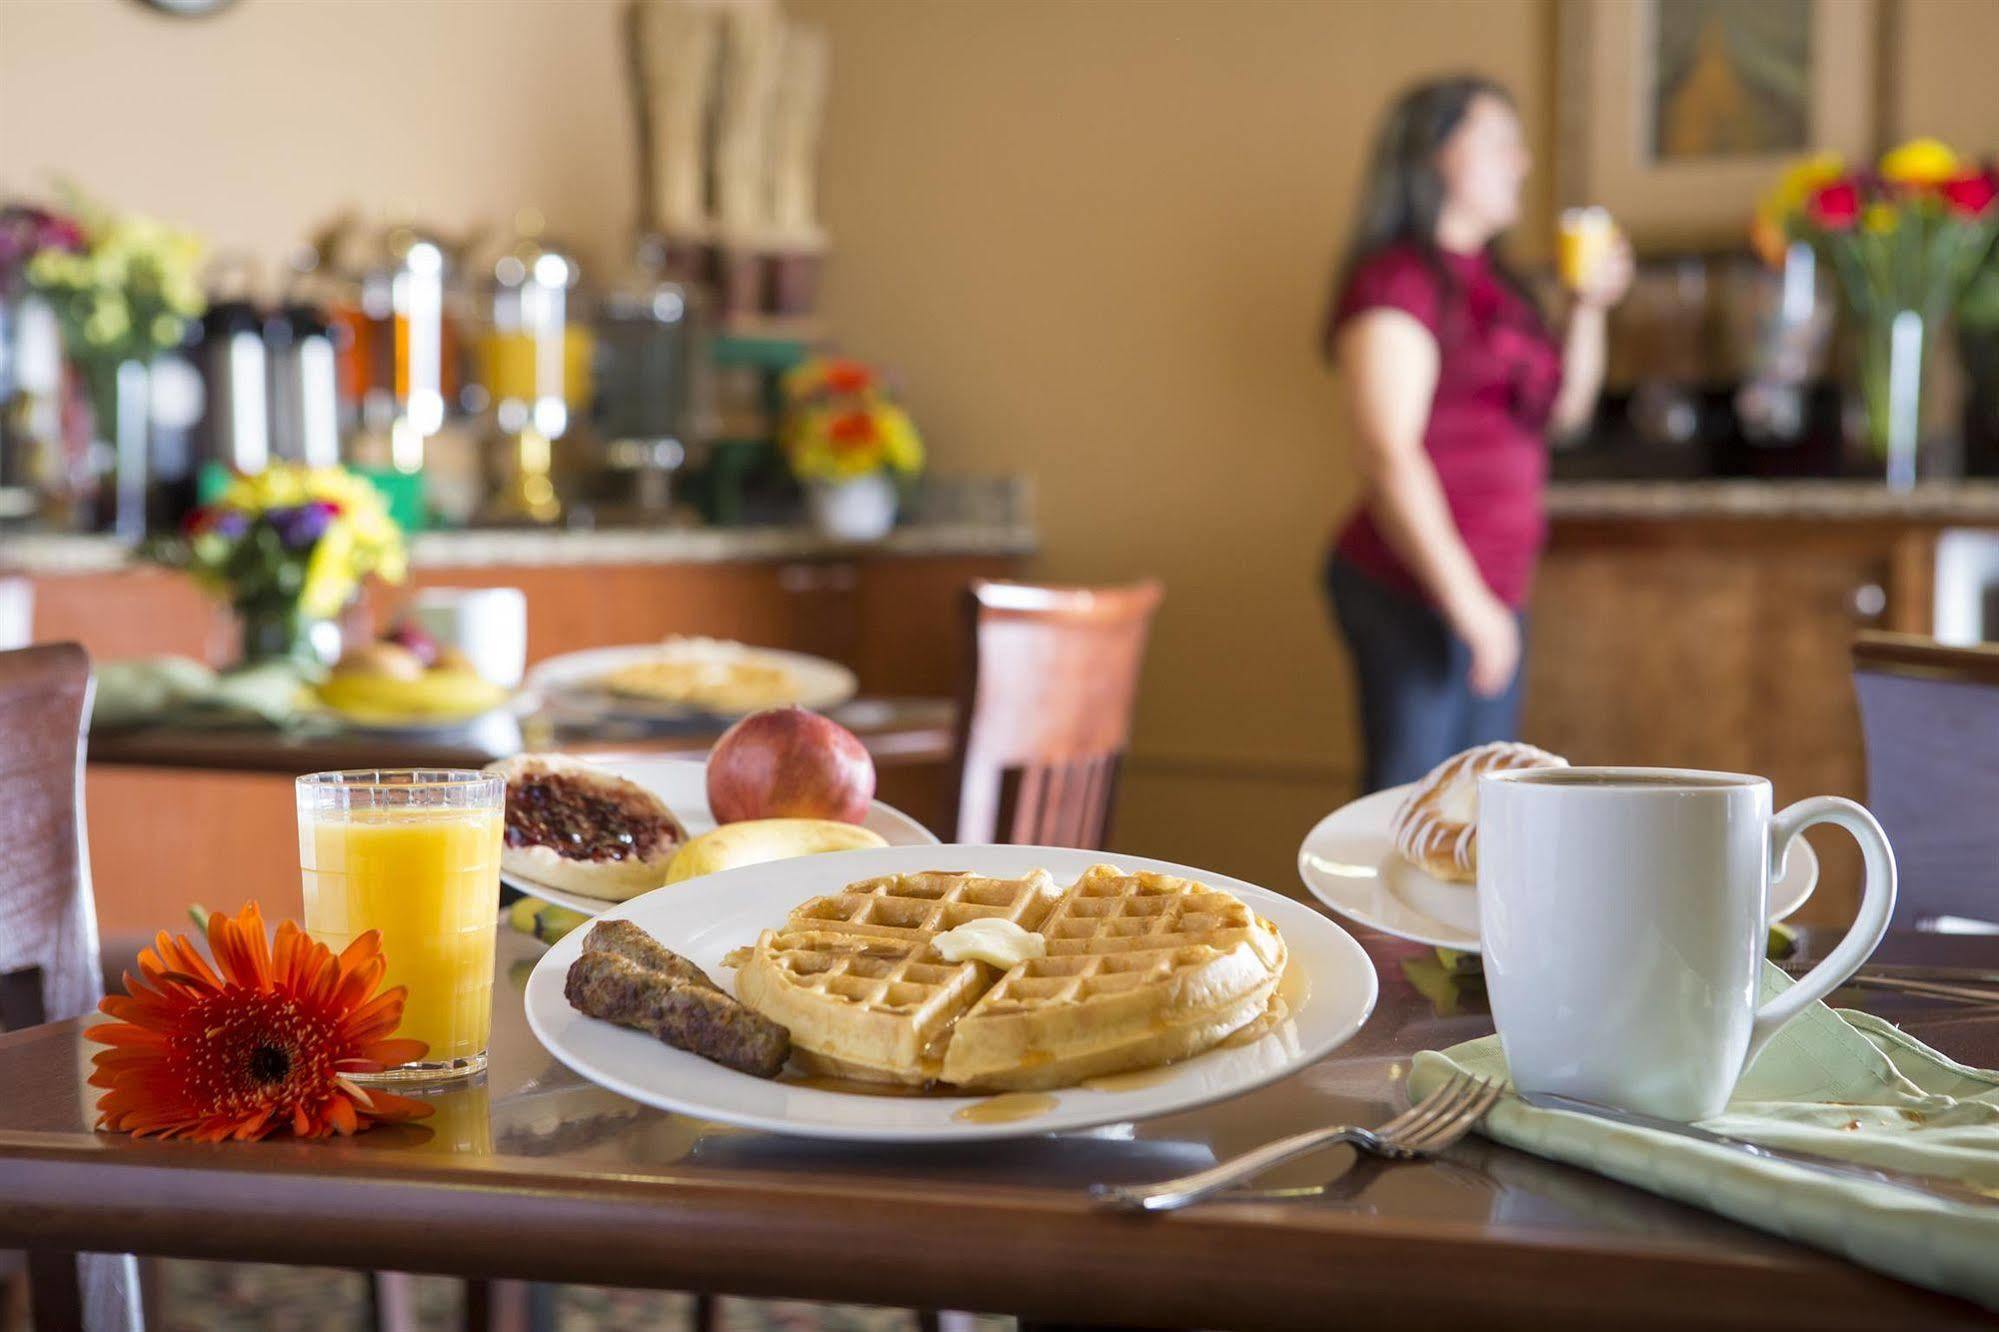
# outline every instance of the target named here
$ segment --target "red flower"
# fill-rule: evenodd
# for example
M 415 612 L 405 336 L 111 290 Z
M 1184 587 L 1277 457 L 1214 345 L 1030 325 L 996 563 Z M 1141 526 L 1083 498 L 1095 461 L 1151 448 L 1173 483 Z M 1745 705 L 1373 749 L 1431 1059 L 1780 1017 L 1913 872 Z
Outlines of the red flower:
M 834 359 L 827 362 L 824 373 L 824 382 L 829 391 L 840 394 L 860 393 L 871 386 L 873 378 L 868 368 L 859 362 L 847 359 Z
M 1999 195 L 1999 180 L 1990 173 L 1970 173 L 1944 182 L 1939 186 L 1941 195 L 1952 212 L 1965 218 L 1976 218 L 1985 212 Z
M 860 448 L 872 443 L 875 437 L 875 423 L 871 414 L 862 409 L 839 414 L 830 421 L 828 427 L 828 437 L 835 451 L 846 451 Z
M 1807 202 L 1807 214 L 1816 225 L 1828 231 L 1842 231 L 1850 229 L 1857 224 L 1861 213 L 1861 197 L 1859 188 L 1854 181 L 1848 179 L 1836 181 L 1817 190 Z
M 405 994 L 402 986 L 376 993 L 385 968 L 376 931 L 363 933 L 337 957 L 288 920 L 279 927 L 274 951 L 254 902 L 233 918 L 216 912 L 206 928 L 213 969 L 184 937 L 162 933 L 138 958 L 139 979 L 125 973 L 126 995 L 108 995 L 99 1007 L 117 1021 L 89 1027 L 86 1038 L 109 1047 L 94 1054 L 90 1085 L 105 1089 L 98 1102 L 98 1127 L 143 1136 L 252 1140 L 286 1128 L 299 1138 L 352 1134 L 375 1123 L 426 1117 L 432 1109 L 423 1102 L 360 1086 L 351 1077 L 423 1057 L 424 1042 L 391 1037 L 401 1018 Z

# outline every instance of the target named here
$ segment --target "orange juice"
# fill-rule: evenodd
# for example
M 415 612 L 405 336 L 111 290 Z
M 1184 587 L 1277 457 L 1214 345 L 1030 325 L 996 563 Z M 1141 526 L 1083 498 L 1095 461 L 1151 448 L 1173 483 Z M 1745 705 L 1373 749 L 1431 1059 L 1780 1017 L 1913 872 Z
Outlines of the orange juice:
M 384 985 L 407 987 L 403 1019 L 395 1035 L 424 1041 L 430 1046 L 422 1065 L 467 1071 L 482 1065 L 490 1034 L 502 819 L 498 808 L 366 808 L 301 812 L 300 845 L 306 928 L 313 937 L 338 953 L 363 931 L 378 929 L 387 969 Z
M 1579 290 L 1609 254 L 1617 234 L 1617 228 L 1608 211 L 1599 207 L 1566 210 L 1560 215 L 1556 242 L 1556 264 L 1560 279 L 1570 290 Z

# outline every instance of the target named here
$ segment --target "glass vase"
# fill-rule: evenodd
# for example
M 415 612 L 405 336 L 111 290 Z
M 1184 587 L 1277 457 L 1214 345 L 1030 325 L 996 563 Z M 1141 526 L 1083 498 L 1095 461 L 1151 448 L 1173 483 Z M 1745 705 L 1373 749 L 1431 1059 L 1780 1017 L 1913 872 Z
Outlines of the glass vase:
M 1866 321 L 1862 330 L 1860 373 L 1867 447 L 1873 460 L 1882 467 L 1889 487 L 1905 490 L 1915 484 L 1921 428 L 1925 362 L 1930 330 L 1919 311 L 1904 309 L 1888 311 Z
M 323 667 L 338 656 L 339 630 L 335 622 L 306 614 L 296 602 L 238 603 L 235 608 L 239 623 L 241 647 L 240 664 L 248 666 L 284 660 L 308 671 Z

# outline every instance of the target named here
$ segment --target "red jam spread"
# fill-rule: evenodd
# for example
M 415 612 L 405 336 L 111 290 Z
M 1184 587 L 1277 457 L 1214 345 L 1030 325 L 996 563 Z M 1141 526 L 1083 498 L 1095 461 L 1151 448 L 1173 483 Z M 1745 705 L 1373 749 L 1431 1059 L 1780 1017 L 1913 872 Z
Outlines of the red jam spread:
M 518 778 L 509 784 L 506 798 L 505 839 L 508 846 L 546 846 L 567 859 L 610 861 L 649 855 L 678 841 L 682 831 L 670 820 L 621 791 L 556 773 L 541 773 Z

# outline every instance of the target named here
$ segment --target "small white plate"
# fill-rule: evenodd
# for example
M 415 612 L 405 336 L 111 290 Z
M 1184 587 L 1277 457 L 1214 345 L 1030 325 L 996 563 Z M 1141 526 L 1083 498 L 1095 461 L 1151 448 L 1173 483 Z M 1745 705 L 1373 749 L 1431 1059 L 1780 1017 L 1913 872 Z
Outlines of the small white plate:
M 558 1060 L 593 1082 L 654 1107 L 717 1121 L 805 1137 L 886 1142 L 954 1142 L 1027 1136 L 1144 1119 L 1188 1109 L 1253 1090 L 1324 1057 L 1360 1029 L 1376 1003 L 1377 979 L 1370 958 L 1341 927 L 1309 905 L 1221 875 L 1145 858 L 1064 848 L 948 845 L 841 852 L 746 867 L 655 890 L 605 912 L 634 922 L 731 989 L 734 973 L 720 964 L 723 956 L 779 922 L 800 902 L 870 876 L 942 869 L 1012 877 L 1043 867 L 1065 886 L 1095 863 L 1188 876 L 1237 895 L 1282 931 L 1298 979 L 1286 981 L 1295 1006 L 1289 1018 L 1253 1044 L 1212 1050 L 1163 1070 L 1159 1081 L 1138 1088 L 1106 1091 L 1074 1088 L 1051 1092 L 1056 1105 L 1042 1114 L 1007 1122 L 970 1122 L 953 1116 L 988 1097 L 894 1097 L 844 1093 L 749 1076 L 574 1010 L 562 995 L 566 972 L 581 951 L 585 930 L 572 931 L 541 959 L 526 985 L 525 1010 L 534 1033 Z
M 1395 812 L 1412 787 L 1404 785 L 1365 796 L 1327 815 L 1306 835 L 1298 854 L 1299 873 L 1307 888 L 1329 908 L 1352 921 L 1410 940 L 1463 952 L 1480 953 L 1478 903 L 1474 886 L 1444 882 L 1409 864 L 1394 850 L 1389 830 Z M 1770 920 L 1781 920 L 1793 913 L 1812 895 L 1820 868 L 1811 846 L 1800 839 L 1792 844 L 1784 876 L 1770 886 Z
M 645 787 L 660 797 L 693 837 L 712 830 L 718 823 L 707 804 L 705 762 L 691 759 L 632 759 L 600 763 L 596 765 Z M 892 846 L 935 846 L 939 839 L 913 817 L 880 801 L 873 801 L 862 825 L 881 835 Z M 515 889 L 556 905 L 593 916 L 618 903 L 545 885 L 517 874 L 502 872 L 502 881 Z
M 660 658 L 668 649 L 663 643 L 598 648 L 563 654 L 542 661 L 528 672 L 522 692 L 553 704 L 585 709 L 611 716 L 665 721 L 713 718 L 729 719 L 742 714 L 676 703 L 650 700 L 613 693 L 599 683 L 607 674 L 623 667 Z M 858 691 L 857 677 L 847 667 L 817 656 L 776 649 L 749 647 L 742 649 L 754 658 L 789 669 L 797 687 L 795 696 L 785 701 L 810 710 L 825 710 L 852 699 Z

